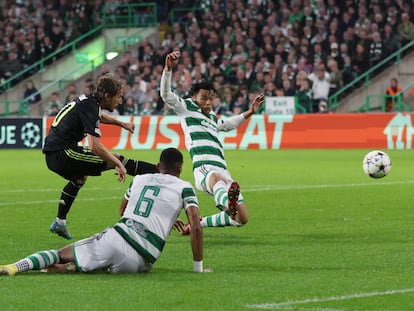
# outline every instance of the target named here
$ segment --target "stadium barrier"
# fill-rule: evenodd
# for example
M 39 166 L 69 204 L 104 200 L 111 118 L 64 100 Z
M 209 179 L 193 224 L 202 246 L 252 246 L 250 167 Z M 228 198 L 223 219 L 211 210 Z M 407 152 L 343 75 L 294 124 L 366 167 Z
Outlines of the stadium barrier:
M 359 114 L 302 114 L 288 115 L 284 114 L 262 115 L 254 115 L 237 129 L 229 132 L 221 132 L 221 139 L 223 143 L 224 149 L 259 149 L 263 150 L 280 149 L 349 149 L 356 148 L 401 149 L 412 149 L 412 137 L 414 133 L 412 123 L 413 113 L 393 113 Z M 132 122 L 136 124 L 135 132 L 132 134 L 121 128 L 105 124 L 101 124 L 102 142 L 107 148 L 117 150 L 133 149 L 137 150 L 156 149 L 160 150 L 169 147 L 185 148 L 185 140 L 181 130 L 179 117 L 175 116 L 148 116 L 138 117 L 122 116 L 118 119 L 127 122 Z M 0 148 L 41 148 L 45 136 L 51 125 L 53 118 L 0 118 Z

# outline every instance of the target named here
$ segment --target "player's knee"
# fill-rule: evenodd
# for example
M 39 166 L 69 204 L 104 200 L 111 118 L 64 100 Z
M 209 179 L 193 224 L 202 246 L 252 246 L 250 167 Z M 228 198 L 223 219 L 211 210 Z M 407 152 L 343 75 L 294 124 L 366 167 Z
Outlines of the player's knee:
M 88 176 L 84 176 L 83 178 L 78 179 L 74 181 L 71 182 L 75 185 L 73 186 L 75 186 L 79 188 L 80 188 L 86 183 L 87 177 Z
M 73 254 L 73 249 L 72 251 L 73 246 L 72 245 L 68 245 L 68 246 L 58 250 L 59 261 L 60 261 L 59 263 L 63 264 L 68 262 L 72 262 L 74 261 Z
M 208 186 L 207 190 L 211 192 L 213 192 L 212 190 L 216 184 L 217 183 L 220 181 L 226 182 L 225 178 L 223 178 L 220 174 L 216 172 L 211 171 L 207 174 L 206 179 L 206 185 Z

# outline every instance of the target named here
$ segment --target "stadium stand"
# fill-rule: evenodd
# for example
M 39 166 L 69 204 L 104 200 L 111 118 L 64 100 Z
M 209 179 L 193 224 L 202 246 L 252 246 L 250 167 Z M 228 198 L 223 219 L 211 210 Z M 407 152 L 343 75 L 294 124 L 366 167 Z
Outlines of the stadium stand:
M 242 86 L 247 86 L 248 92 L 252 93 L 264 90 L 270 96 L 285 95 L 284 85 L 291 84 L 289 95 L 297 96 L 301 91 L 301 80 L 305 79 L 323 64 L 334 89 L 344 85 L 345 92 L 330 93 L 335 100 L 329 102 L 331 107 L 341 99 L 363 85 L 363 81 L 347 86 L 360 78 L 375 65 L 382 64 L 369 78 L 373 78 L 380 71 L 389 70 L 395 62 L 380 63 L 405 46 L 412 44 L 413 3 L 409 1 L 349 0 L 342 1 L 320 0 L 277 1 L 263 0 L 189 1 L 183 0 L 157 1 L 159 37 L 155 40 L 142 40 L 137 44 L 131 46 L 104 70 L 115 71 L 125 82 L 129 89 L 134 87 L 135 76 L 141 80 L 142 94 L 135 99 L 133 111 L 148 113 L 149 102 L 152 102 L 152 114 L 167 113 L 157 93 L 165 54 L 176 48 L 182 50 L 182 65 L 176 72 L 178 84 L 174 86 L 179 93 L 186 94 L 189 84 L 207 76 L 215 82 L 224 111 L 230 112 L 242 93 Z M 4 81 L 10 74 L 8 58 L 10 53 L 17 52 L 18 59 L 23 67 L 47 54 L 103 22 L 103 15 L 110 10 L 113 20 L 127 15 L 124 6 L 115 3 L 104 7 L 102 1 L 39 1 L 15 1 L 8 6 L 2 2 L 3 10 L 0 25 L 0 75 Z M 145 14 L 135 9 L 135 20 L 144 20 Z M 297 110 L 302 113 L 317 112 L 308 106 Z M 34 53 L 25 52 L 29 42 L 28 50 L 35 51 L 35 60 L 27 56 Z M 118 113 L 123 114 L 125 110 L 121 106 Z M 338 76 L 342 76 L 344 81 L 338 81 Z M 404 55 L 408 55 L 411 49 L 407 49 Z M 78 82 L 80 87 L 84 76 Z M 62 53 L 55 58 L 66 56 Z M 352 112 L 359 107 L 351 107 Z

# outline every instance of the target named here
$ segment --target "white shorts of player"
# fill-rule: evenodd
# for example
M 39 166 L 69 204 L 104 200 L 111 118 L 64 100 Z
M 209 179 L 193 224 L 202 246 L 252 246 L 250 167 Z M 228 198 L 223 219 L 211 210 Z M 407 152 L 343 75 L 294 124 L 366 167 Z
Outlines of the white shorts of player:
M 197 189 L 203 192 L 213 195 L 213 190 L 208 187 L 209 183 L 212 173 L 217 173 L 221 175 L 226 181 L 228 188 L 234 180 L 233 180 L 229 171 L 220 167 L 216 166 L 205 164 L 196 168 L 193 172 L 195 181 L 195 185 Z M 241 200 L 244 198 L 240 192 L 239 196 L 239 200 Z
M 74 248 L 74 257 L 77 268 L 84 272 L 99 270 L 106 270 L 111 273 L 147 272 L 151 270 L 152 264 L 148 262 L 135 251 L 112 227 L 108 227 L 103 231 L 88 238 L 75 242 L 73 246 Z

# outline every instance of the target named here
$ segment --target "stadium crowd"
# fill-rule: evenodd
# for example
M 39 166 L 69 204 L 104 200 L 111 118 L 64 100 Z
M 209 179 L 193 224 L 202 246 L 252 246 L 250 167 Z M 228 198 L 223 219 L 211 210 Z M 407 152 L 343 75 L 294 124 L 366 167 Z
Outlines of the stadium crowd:
M 160 25 L 167 23 L 167 31 L 161 31 L 162 39 L 158 47 L 145 40 L 141 42 L 137 50 L 131 50 L 122 55 L 115 72 L 126 84 L 124 104 L 119 107 L 118 113 L 135 115 L 168 114 L 159 95 L 159 85 L 165 54 L 179 48 L 182 52 L 182 61 L 175 71 L 173 80 L 178 82 L 173 86 L 179 94 L 187 94 L 190 84 L 205 78 L 213 79 L 219 95 L 215 104 L 215 110 L 223 115 L 247 110 L 247 105 L 259 91 L 269 96 L 295 96 L 303 110 L 297 112 L 326 112 L 328 97 L 401 47 L 414 39 L 413 2 L 404 0 L 302 0 L 282 1 L 260 0 L 171 0 L 165 2 L 160 11 L 165 13 L 169 7 L 194 8 L 170 21 L 164 13 Z M 102 1 L 48 1 L 23 0 L 15 1 L 8 6 L 3 6 L 0 27 L 0 76 L 6 78 L 37 60 L 99 23 Z M 110 70 L 104 66 L 101 71 Z M 115 6 L 119 1 L 111 1 Z

